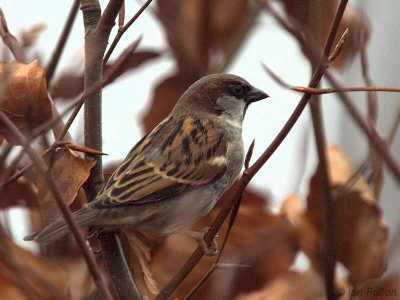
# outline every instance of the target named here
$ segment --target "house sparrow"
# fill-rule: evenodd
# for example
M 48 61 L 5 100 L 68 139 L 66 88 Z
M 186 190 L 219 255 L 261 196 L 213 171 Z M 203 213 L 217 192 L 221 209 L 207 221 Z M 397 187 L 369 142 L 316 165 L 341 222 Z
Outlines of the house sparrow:
M 208 213 L 227 189 L 232 185 L 242 169 L 244 154 L 242 136 L 242 122 L 249 104 L 268 97 L 268 95 L 254 87 L 241 77 L 225 74 L 213 74 L 202 78 L 191 85 L 180 98 L 168 117 L 137 143 L 101 190 L 95 200 L 72 214 L 78 225 L 99 228 L 109 228 L 119 227 L 136 230 L 145 234 L 157 234 L 166 235 L 181 231 Z M 66 220 L 62 219 L 23 239 L 44 243 L 50 243 L 67 234 L 69 230 Z M 198 235 L 192 234 L 199 242 L 206 253 L 207 250 Z

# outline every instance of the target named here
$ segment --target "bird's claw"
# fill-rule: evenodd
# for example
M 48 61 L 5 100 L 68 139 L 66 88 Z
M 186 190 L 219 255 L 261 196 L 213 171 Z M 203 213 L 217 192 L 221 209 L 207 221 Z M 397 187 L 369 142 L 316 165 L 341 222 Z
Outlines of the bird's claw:
M 218 246 L 218 245 L 215 238 L 218 236 L 214 237 L 210 245 L 207 244 L 205 240 L 205 236 L 209 229 L 209 226 L 198 231 L 185 230 L 180 232 L 181 233 L 185 235 L 189 236 L 193 238 L 197 241 L 203 252 L 206 256 L 213 256 L 217 255 L 219 251 Z

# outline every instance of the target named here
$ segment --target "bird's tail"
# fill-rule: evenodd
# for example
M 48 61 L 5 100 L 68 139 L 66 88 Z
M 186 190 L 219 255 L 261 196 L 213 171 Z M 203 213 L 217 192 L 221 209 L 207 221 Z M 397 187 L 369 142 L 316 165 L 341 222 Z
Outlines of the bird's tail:
M 64 218 L 59 220 L 52 223 L 40 230 L 32 234 L 25 237 L 24 238 L 25 241 L 33 241 L 44 244 L 48 244 L 68 234 L 69 232 L 69 227 Z M 78 226 L 91 226 L 97 213 L 96 210 L 86 207 L 84 207 L 79 210 L 73 213 L 73 217 L 75 220 Z

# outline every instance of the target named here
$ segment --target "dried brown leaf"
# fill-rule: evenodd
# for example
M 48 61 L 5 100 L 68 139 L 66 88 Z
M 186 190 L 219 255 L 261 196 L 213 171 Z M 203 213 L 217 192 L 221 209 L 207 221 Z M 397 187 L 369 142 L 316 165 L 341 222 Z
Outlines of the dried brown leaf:
M 322 277 L 311 269 L 303 273 L 291 272 L 286 273 L 274 279 L 260 290 L 240 295 L 234 299 L 241 300 L 279 300 L 294 299 L 299 300 L 320 299 L 324 299 L 325 292 L 324 291 L 322 281 Z
M 166 32 L 167 38 L 171 48 L 174 54 L 181 73 L 194 75 L 196 77 L 201 76 L 217 66 L 230 49 L 235 38 L 245 23 L 251 6 L 250 1 L 246 0 L 233 1 L 227 0 L 208 1 L 198 0 L 159 0 L 157 14 Z
M 353 293 L 356 297 L 352 298 L 352 300 L 395 300 L 399 299 L 400 287 L 400 274 L 398 270 L 387 274 L 383 277 L 375 280 L 371 280 L 361 287 L 354 289 Z
M 145 114 L 143 117 L 142 122 L 144 125 L 146 131 L 148 131 L 155 127 L 156 125 L 166 117 L 175 105 L 179 98 L 182 94 L 197 78 L 193 78 L 186 76 L 182 74 L 175 74 L 165 79 L 161 82 L 154 88 L 149 110 Z
M 328 147 L 327 154 L 329 170 L 334 194 L 335 222 L 334 232 L 337 239 L 337 260 L 347 267 L 350 272 L 349 278 L 351 283 L 355 285 L 359 285 L 369 279 L 381 276 L 386 269 L 387 261 L 388 230 L 383 218 L 382 213 L 376 202 L 370 189 L 363 180 L 359 179 L 354 185 L 349 188 L 342 188 L 353 173 L 355 169 L 341 150 L 337 147 Z M 320 236 L 319 241 L 323 244 L 324 237 L 325 217 L 326 213 L 320 183 L 320 176 L 318 171 L 312 178 L 310 184 L 310 190 L 307 201 L 308 205 L 306 217 Z M 310 259 L 315 262 L 318 258 Z
M 89 162 L 89 163 L 76 155 L 73 151 L 66 149 L 59 149 L 51 159 L 52 163 L 51 168 L 51 173 L 60 190 L 66 205 L 69 206 L 74 201 L 81 186 L 87 179 L 91 169 L 94 165 L 96 161 Z M 53 196 L 49 190 L 46 183 L 42 177 L 38 177 L 38 201 L 45 223 L 49 223 L 56 220 L 61 215 L 56 202 Z
M 111 82 L 115 81 L 117 78 L 129 71 L 131 71 L 150 61 L 160 57 L 161 53 L 156 51 L 148 50 L 144 50 L 142 51 L 137 51 L 131 54 L 127 60 L 123 65 L 123 67 L 113 74 L 113 76 L 108 80 Z M 115 61 L 111 63 L 106 65 L 104 71 L 105 75 L 111 68 L 112 70 L 113 64 L 118 60 L 115 60 Z
M 35 255 L 17 246 L 2 231 L 0 249 L 3 255 L 0 255 L 0 268 L 1 270 L 0 279 L 1 299 L 26 299 L 25 294 L 19 289 L 22 284 L 34 299 L 65 299 L 65 289 L 66 275 L 64 271 L 61 267 Z
M 29 64 L 23 64 L 15 61 L 7 63 L 0 61 L 0 78 L 5 84 L 4 92 L 0 106 L 1 110 L 14 122 L 19 129 L 25 133 L 29 133 L 32 129 L 51 118 L 52 114 L 51 105 L 47 92 L 47 86 L 44 71 L 37 60 Z M 16 143 L 12 134 L 4 124 L 0 122 L 0 134 L 4 136 L 9 142 Z
M 52 85 L 50 89 L 52 95 L 54 99 L 69 100 L 79 95 L 83 92 L 84 84 L 84 80 L 83 73 L 63 73 Z M 132 71 L 146 63 L 159 57 L 161 54 L 158 52 L 150 50 L 144 50 L 132 53 L 124 64 L 122 68 L 116 72 L 110 80 L 111 82 L 114 81 L 122 75 L 130 71 Z M 119 59 L 107 64 L 104 69 L 104 73 L 113 68 L 113 64 Z
M 4 189 L 0 191 L 0 209 L 12 206 L 18 206 L 20 205 L 28 207 L 37 207 L 37 197 L 35 192 L 32 186 L 25 177 L 20 177 L 19 179 L 11 184 L 4 187 Z M 0 169 L 0 176 L 3 172 Z

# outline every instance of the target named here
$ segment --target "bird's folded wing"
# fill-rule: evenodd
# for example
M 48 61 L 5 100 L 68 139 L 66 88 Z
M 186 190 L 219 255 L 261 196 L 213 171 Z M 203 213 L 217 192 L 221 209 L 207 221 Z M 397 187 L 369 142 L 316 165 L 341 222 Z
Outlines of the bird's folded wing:
M 226 163 L 227 141 L 223 132 L 215 128 L 211 122 L 205 121 L 192 117 L 177 120 L 170 117 L 161 123 L 135 146 L 121 165 L 113 174 L 99 195 L 96 206 L 107 207 L 125 205 L 140 204 L 168 199 L 180 193 L 190 186 L 201 186 L 216 180 L 225 174 L 227 167 Z

